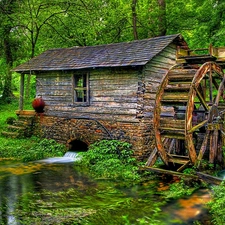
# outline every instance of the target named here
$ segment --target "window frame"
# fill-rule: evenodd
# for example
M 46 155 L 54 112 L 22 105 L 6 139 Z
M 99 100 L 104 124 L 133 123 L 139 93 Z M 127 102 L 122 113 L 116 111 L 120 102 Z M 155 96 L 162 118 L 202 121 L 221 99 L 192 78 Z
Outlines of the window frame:
M 89 73 L 77 73 L 72 75 L 73 79 L 72 78 L 73 82 L 73 104 L 76 105 L 86 106 L 90 105 L 89 88 Z M 79 76 L 84 76 L 82 77 L 83 79 L 85 75 L 86 81 L 86 86 L 80 87 L 76 87 L 76 77 L 78 77 Z M 77 101 L 77 91 L 83 91 L 83 94 L 85 90 L 86 93 L 86 101 Z

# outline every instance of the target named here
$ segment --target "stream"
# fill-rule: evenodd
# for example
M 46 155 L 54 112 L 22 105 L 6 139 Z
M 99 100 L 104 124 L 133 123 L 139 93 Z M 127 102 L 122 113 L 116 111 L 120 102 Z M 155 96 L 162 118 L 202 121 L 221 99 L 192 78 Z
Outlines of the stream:
M 210 190 L 206 189 L 201 189 L 195 192 L 190 196 L 181 199 L 165 201 L 159 193 L 167 188 L 168 184 L 162 179 L 149 180 L 141 185 L 133 185 L 128 188 L 117 182 L 108 180 L 96 180 L 76 169 L 73 164 L 76 157 L 68 156 L 47 159 L 34 162 L 24 163 L 20 163 L 7 160 L 0 161 L 0 224 L 14 225 L 39 224 L 80 224 L 103 225 L 130 225 L 143 224 L 159 225 L 195 224 L 196 220 L 204 224 L 209 224 L 210 219 L 205 205 L 210 199 Z

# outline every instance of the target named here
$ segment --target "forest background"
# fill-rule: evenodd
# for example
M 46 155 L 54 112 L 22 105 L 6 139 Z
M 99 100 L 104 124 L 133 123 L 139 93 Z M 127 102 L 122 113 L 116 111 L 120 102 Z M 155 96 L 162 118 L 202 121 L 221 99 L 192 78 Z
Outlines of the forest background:
M 179 33 L 184 37 L 191 49 L 200 48 L 208 48 L 211 43 L 214 46 L 225 46 L 225 1 L 221 0 L 0 0 L 0 96 L 9 103 L 19 88 L 19 74 L 13 73 L 11 69 L 48 49 L 69 47 L 76 46 L 86 46 L 121 42 Z M 35 97 L 35 81 L 31 76 L 27 76 L 25 92 L 26 98 Z

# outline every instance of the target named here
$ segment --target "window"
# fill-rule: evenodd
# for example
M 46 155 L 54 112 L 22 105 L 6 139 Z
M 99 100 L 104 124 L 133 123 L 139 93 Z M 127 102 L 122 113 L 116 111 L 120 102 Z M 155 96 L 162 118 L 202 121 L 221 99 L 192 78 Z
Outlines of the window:
M 74 75 L 74 102 L 77 103 L 87 103 L 89 102 L 88 87 L 88 75 L 86 74 L 80 74 L 78 75 Z

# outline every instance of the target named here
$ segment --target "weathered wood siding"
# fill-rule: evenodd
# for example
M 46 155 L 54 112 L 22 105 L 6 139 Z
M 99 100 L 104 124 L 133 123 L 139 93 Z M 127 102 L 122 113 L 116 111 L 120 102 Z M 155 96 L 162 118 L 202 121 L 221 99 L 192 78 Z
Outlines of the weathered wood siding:
M 143 99 L 141 100 L 143 108 L 142 110 L 143 116 L 143 117 L 152 119 L 154 110 L 156 93 L 161 82 L 164 77 L 170 68 L 176 64 L 176 45 L 172 44 L 168 46 L 162 52 L 151 60 L 145 67 L 143 72 L 144 74 L 144 82 L 143 87 L 144 85 L 145 89 L 143 96 Z
M 141 153 L 142 158 L 146 159 L 151 153 L 155 146 L 155 136 L 153 130 L 153 114 L 154 110 L 156 93 L 161 81 L 171 67 L 175 65 L 176 61 L 175 59 L 176 53 L 176 47 L 173 43 L 166 48 L 158 55 L 154 58 L 144 67 L 143 72 L 143 76 L 142 83 L 139 83 L 138 102 L 138 111 L 137 115 L 143 119 L 140 119 L 139 128 L 141 135 L 136 145 L 137 149 L 136 150 L 139 154 Z
M 90 99 L 90 106 L 82 106 L 78 104 L 73 104 L 73 94 L 72 77 L 74 73 L 57 72 L 37 74 L 37 95 L 42 97 L 46 104 L 46 110 L 45 108 L 46 115 L 66 117 L 86 117 L 100 119 L 124 121 L 136 120 L 137 108 L 137 97 L 138 83 L 141 79 L 141 73 L 139 70 L 131 69 L 95 69 L 97 70 L 83 71 L 79 71 L 75 73 L 89 73 Z

